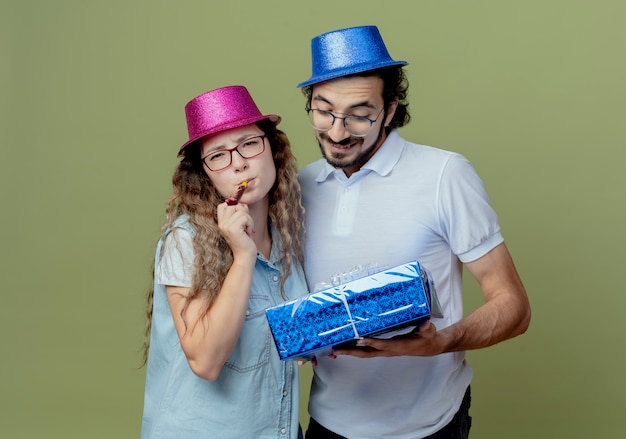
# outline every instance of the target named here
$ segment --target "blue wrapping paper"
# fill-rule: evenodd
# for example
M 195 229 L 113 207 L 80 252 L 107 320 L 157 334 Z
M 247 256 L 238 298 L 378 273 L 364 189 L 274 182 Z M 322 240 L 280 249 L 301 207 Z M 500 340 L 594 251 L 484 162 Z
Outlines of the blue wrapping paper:
M 405 264 L 319 291 L 266 310 L 266 314 L 279 355 L 281 360 L 296 359 L 309 359 L 314 355 L 321 355 L 336 345 L 352 342 L 364 336 L 372 336 L 410 326 L 415 326 L 425 319 L 440 314 L 433 283 L 426 270 L 416 261 Z

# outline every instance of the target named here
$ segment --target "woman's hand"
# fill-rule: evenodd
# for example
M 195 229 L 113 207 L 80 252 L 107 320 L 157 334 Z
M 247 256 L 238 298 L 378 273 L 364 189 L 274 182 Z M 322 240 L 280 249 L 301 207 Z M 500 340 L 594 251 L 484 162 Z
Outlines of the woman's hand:
M 218 227 L 232 251 L 235 258 L 239 256 L 246 255 L 256 258 L 257 249 L 252 237 L 254 233 L 254 223 L 246 204 L 241 203 L 231 206 L 224 202 L 218 205 L 217 209 L 218 223 Z

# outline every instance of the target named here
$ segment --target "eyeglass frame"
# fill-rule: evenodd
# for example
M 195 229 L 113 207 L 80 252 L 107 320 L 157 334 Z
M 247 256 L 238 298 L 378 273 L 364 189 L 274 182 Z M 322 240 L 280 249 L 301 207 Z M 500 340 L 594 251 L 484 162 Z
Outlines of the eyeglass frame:
M 341 119 L 344 127 L 350 134 L 356 137 L 366 137 L 369 133 L 369 131 L 375 122 L 377 122 L 380 116 L 384 110 L 384 107 L 381 109 L 374 120 L 364 116 L 358 116 L 349 114 L 342 117 L 336 116 L 333 112 L 316 108 L 306 107 L 304 108 L 310 118 L 310 111 L 317 111 L 321 113 L 330 115 L 333 119 L 329 128 L 320 128 L 316 126 L 312 122 L 312 127 L 316 130 L 322 132 L 326 132 L 330 130 L 334 125 L 336 119 Z M 348 127 L 346 123 L 346 119 L 351 118 L 366 121 L 370 123 L 368 130 L 365 134 L 356 134 L 351 131 Z M 345 114 L 343 113 L 337 113 L 340 114 Z
M 264 153 L 266 148 L 265 141 L 267 134 L 262 134 L 249 137 L 242 141 L 237 144 L 234 148 L 226 149 L 222 149 L 213 151 L 201 158 L 202 163 L 211 171 L 216 172 L 224 170 L 228 168 L 232 165 L 232 155 L 235 150 L 241 157 L 245 159 L 249 159 L 254 158 Z M 250 140 L 257 138 L 261 138 L 263 149 L 258 153 L 248 157 L 244 156 L 239 150 L 238 148 Z M 224 153 L 229 152 L 229 163 L 225 166 L 218 169 L 212 169 L 209 165 L 205 160 L 209 157 L 217 153 Z

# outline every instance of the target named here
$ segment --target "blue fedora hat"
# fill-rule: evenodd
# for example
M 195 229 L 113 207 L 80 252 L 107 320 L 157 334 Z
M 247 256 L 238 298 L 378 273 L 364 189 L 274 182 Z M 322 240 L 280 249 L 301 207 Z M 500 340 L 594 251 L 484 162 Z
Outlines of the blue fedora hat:
M 312 74 L 309 79 L 297 85 L 299 88 L 334 78 L 390 66 L 400 66 L 407 65 L 407 61 L 396 61 L 391 58 L 382 39 L 380 32 L 376 26 L 361 26 L 337 30 L 325 33 L 313 38 L 311 42 L 312 66 Z

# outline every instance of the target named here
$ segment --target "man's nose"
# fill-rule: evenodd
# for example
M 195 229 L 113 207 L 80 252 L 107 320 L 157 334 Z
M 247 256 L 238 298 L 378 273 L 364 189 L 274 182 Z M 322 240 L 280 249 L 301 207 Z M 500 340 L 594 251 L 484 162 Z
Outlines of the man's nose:
M 330 128 L 327 132 L 328 135 L 333 142 L 338 143 L 347 138 L 351 136 L 350 132 L 346 129 L 345 124 L 345 120 L 340 118 L 335 118 L 334 122 Z

